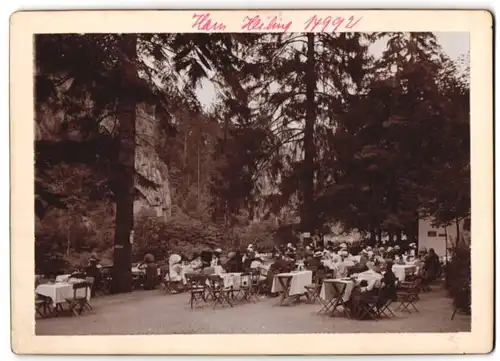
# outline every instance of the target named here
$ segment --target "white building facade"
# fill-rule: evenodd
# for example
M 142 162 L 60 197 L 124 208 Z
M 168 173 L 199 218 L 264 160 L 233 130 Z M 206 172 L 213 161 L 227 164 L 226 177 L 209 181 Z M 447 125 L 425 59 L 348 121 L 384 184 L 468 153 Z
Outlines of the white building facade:
M 447 227 L 432 227 L 432 219 L 424 218 L 419 220 L 418 229 L 418 245 L 419 249 L 427 248 L 425 249 L 433 248 L 440 257 L 447 255 L 447 249 L 449 250 L 457 241 L 457 227 L 455 223 Z M 470 224 L 471 226 L 470 218 L 467 218 L 459 221 L 459 236 L 460 240 L 470 244 Z

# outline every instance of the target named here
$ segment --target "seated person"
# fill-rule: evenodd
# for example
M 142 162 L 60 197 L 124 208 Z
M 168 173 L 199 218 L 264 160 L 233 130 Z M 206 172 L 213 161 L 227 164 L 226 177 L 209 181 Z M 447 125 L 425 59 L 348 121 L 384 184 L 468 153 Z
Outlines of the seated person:
M 262 259 L 260 258 L 256 258 L 251 262 L 250 269 L 255 270 L 259 270 L 260 272 L 259 282 L 263 282 L 267 280 L 268 268 L 265 267 Z
M 368 265 L 367 267 L 368 259 L 366 255 L 367 254 L 361 254 L 360 262 L 356 264 L 353 266 L 349 267 L 349 274 L 356 274 L 364 272 L 368 270 Z
M 314 253 L 311 246 L 309 244 L 305 249 L 304 256 L 306 259 L 311 257 L 315 254 Z
M 202 262 L 203 268 L 208 267 L 211 265 L 211 262 L 213 258 L 213 252 L 209 251 L 205 250 L 207 251 L 202 251 L 200 256 Z
M 222 252 L 222 249 L 218 248 L 216 249 L 215 249 L 212 255 L 212 260 L 211 258 L 210 266 L 213 267 L 220 266 L 220 260 Z
M 393 272 L 392 267 L 394 263 L 390 260 L 386 263 L 385 272 L 382 279 L 382 287 L 380 291 L 380 297 L 378 307 L 380 307 L 385 304 L 389 300 L 394 300 L 396 296 L 397 278 Z
M 252 250 L 248 250 L 244 257 L 242 266 L 243 270 L 249 269 L 251 266 L 251 264 L 255 257 L 255 252 Z
M 306 263 L 306 267 L 311 270 L 316 271 L 323 267 L 323 265 L 321 261 L 322 257 L 322 252 L 318 251 L 314 253 L 313 257 L 307 260 Z
M 294 267 L 294 262 L 292 261 L 293 262 L 288 261 L 282 257 L 278 256 L 271 265 L 268 271 L 267 276 L 267 286 L 270 291 L 272 289 L 272 285 L 274 278 L 275 275 L 282 273 L 286 273 L 291 272 Z
M 192 260 L 189 265 L 189 269 L 190 267 L 194 272 L 201 270 L 203 267 L 203 263 L 199 254 L 195 253 L 194 252 Z
M 229 252 L 227 261 L 224 265 L 225 270 L 229 273 L 239 273 L 243 272 L 242 262 L 241 257 L 238 250 L 238 252 Z
M 182 259 L 180 255 L 176 254 L 172 254 L 169 259 L 169 277 L 173 287 L 175 291 L 179 291 L 186 284 L 186 280 L 184 276 L 183 268 L 181 263 Z

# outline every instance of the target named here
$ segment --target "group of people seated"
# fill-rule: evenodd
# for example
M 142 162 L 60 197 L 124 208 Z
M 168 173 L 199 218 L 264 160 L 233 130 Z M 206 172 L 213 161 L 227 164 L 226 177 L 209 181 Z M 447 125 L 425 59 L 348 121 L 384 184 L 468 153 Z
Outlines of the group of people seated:
M 263 283 L 267 278 L 268 269 L 264 264 L 263 258 L 255 249 L 253 245 L 249 245 L 244 253 L 239 250 L 231 251 L 225 256 L 220 248 L 212 250 L 207 250 L 200 253 L 195 253 L 190 259 L 178 254 L 172 254 L 169 258 L 168 270 L 165 270 L 165 278 L 174 286 L 174 292 L 179 292 L 184 290 L 187 284 L 186 274 L 195 273 L 202 273 L 208 275 L 212 274 L 233 273 L 240 273 L 259 270 L 261 274 L 260 278 Z

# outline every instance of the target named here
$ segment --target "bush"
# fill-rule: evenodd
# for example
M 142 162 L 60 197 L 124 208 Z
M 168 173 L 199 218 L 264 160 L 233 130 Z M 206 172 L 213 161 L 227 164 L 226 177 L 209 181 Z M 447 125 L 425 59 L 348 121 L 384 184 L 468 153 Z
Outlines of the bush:
M 451 260 L 446 267 L 446 287 L 450 296 L 453 300 L 454 306 L 459 310 L 465 313 L 470 313 L 471 293 L 471 269 L 470 248 L 466 246 L 459 246 L 452 250 L 451 249 L 452 256 Z
M 133 251 L 134 259 L 138 261 L 147 253 L 151 253 L 159 260 L 166 258 L 169 253 L 177 253 L 190 257 L 195 253 L 199 253 L 207 248 L 222 248 L 225 253 L 235 249 L 244 249 L 250 243 L 263 250 L 272 249 L 275 226 L 270 222 L 257 223 L 242 227 L 229 228 L 209 222 L 191 218 L 181 213 L 176 213 L 171 219 L 165 222 L 163 219 L 154 217 L 144 217 L 136 221 Z

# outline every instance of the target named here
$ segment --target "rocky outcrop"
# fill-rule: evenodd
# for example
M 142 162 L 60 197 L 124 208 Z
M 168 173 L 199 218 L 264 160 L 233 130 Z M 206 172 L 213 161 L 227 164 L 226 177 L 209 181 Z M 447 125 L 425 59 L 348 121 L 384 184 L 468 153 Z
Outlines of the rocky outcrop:
M 136 215 L 143 214 L 164 218 L 166 221 L 171 216 L 171 195 L 168 174 L 168 166 L 159 158 L 156 148 L 158 143 L 159 127 L 158 120 L 154 114 L 154 107 L 149 107 L 145 105 L 139 105 L 137 111 L 136 134 L 136 151 L 135 166 L 137 173 L 135 185 L 138 192 L 136 198 L 134 205 L 134 212 Z
M 168 173 L 168 167 L 159 157 L 156 149 L 159 139 L 159 121 L 155 117 L 155 108 L 142 104 L 137 107 L 136 130 L 136 148 L 135 165 L 137 173 L 135 184 L 136 190 L 136 199 L 134 205 L 134 214 L 139 215 L 145 215 L 164 218 L 166 220 L 171 216 L 171 194 Z M 41 143 L 48 141 L 54 142 L 67 141 L 72 141 L 76 143 L 84 142 L 89 143 L 78 130 L 64 123 L 68 122 L 67 114 L 56 106 L 52 106 L 48 104 L 37 104 L 37 110 L 35 114 L 34 133 L 36 142 Z M 117 129 L 117 120 L 113 117 L 106 117 L 100 124 L 103 134 L 115 133 Z M 57 89 L 59 97 L 63 97 L 68 85 L 65 83 Z M 63 179 L 59 180 L 64 183 Z

